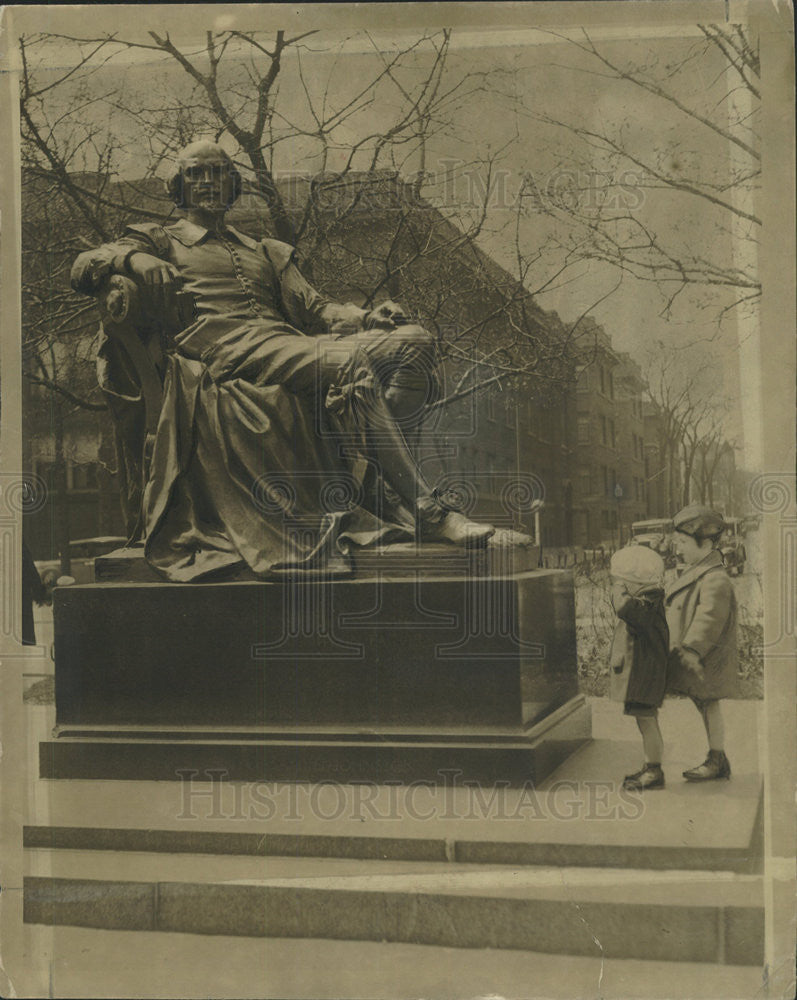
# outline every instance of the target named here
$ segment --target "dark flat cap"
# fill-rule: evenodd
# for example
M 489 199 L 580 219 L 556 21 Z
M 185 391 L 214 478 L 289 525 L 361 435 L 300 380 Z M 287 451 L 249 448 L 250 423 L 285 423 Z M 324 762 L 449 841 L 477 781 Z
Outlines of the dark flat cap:
M 691 504 L 684 508 L 674 515 L 673 520 L 674 530 L 691 536 L 699 540 L 706 538 L 715 538 L 720 535 L 726 526 L 722 515 L 717 511 L 709 507 L 698 504 Z

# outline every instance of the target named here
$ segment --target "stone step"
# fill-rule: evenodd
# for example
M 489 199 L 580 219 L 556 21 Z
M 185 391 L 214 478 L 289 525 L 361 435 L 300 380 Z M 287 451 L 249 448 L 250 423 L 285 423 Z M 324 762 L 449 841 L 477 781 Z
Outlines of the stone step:
M 525 727 L 462 727 L 423 732 L 392 727 L 351 730 L 344 733 L 299 727 L 281 730 L 272 728 L 256 736 L 250 731 L 213 733 L 174 728 L 170 732 L 142 731 L 135 733 L 102 727 L 89 730 L 58 726 L 57 739 L 40 742 L 38 775 L 43 779 L 181 781 L 185 773 L 235 781 L 324 782 L 420 782 L 445 784 L 445 774 L 457 771 L 470 781 L 488 785 L 503 780 L 519 787 L 529 782 L 539 784 L 589 739 L 589 714 L 585 698 L 579 694 L 552 710 L 543 720 Z
M 456 771 L 449 773 L 447 786 L 328 783 L 324 785 L 192 781 L 38 781 L 31 791 L 24 842 L 30 847 L 246 855 L 276 855 L 526 865 L 606 866 L 627 868 L 759 871 L 761 862 L 761 776 L 735 768 L 732 780 L 695 786 L 682 780 L 678 772 L 692 761 L 690 755 L 664 761 L 669 781 L 665 790 L 634 796 L 623 791 L 614 779 L 634 764 L 636 747 L 628 741 L 596 740 L 578 752 L 537 788 L 465 787 Z
M 558 955 L 518 951 L 452 948 L 410 944 L 316 939 L 256 938 L 100 930 L 63 926 L 26 925 L 28 953 L 37 957 L 42 979 L 18 995 L 72 998 L 108 996 L 152 1000 L 159 998 L 188 997 L 305 1000 L 360 1000 L 364 997 L 395 1000 L 426 996 L 435 1000 L 460 1000 L 464 997 L 545 997 L 554 1000 L 599 996 L 620 1000 L 694 1000 L 719 1000 L 760 995 L 763 971 L 758 967 L 605 958 L 601 956 L 568 956 L 566 969 Z
M 650 960 L 759 966 L 763 960 L 763 886 L 760 877 L 732 873 L 554 868 L 463 867 L 449 864 L 282 858 L 230 857 L 72 851 L 27 850 L 24 889 L 26 923 L 248 937 L 328 938 L 340 940 L 399 942 L 461 948 L 495 948 L 622 959 L 644 955 Z

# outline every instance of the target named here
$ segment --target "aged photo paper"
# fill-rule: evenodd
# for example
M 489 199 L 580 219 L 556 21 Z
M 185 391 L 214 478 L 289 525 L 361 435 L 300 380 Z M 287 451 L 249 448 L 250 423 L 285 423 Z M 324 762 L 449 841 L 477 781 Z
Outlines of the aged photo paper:
M 6 997 L 500 998 L 789 998 L 795 987 L 795 205 L 793 8 L 783 1 L 276 4 L 8 5 L 0 9 L 0 596 L 0 995 Z

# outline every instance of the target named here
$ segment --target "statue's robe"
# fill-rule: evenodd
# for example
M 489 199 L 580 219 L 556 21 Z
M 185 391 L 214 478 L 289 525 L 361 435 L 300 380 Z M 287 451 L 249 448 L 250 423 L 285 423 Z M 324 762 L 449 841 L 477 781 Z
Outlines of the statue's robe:
M 352 546 L 412 539 L 415 513 L 405 494 L 402 499 L 374 460 L 371 436 L 384 433 L 396 447 L 407 447 L 387 409 L 379 387 L 388 380 L 414 388 L 427 387 L 436 363 L 436 345 L 428 333 L 412 325 L 389 331 L 362 331 L 365 310 L 326 301 L 300 274 L 292 247 L 275 240 L 255 241 L 231 228 L 219 235 L 183 220 L 167 228 L 149 224 L 131 226 L 120 240 L 80 255 L 72 271 L 73 288 L 91 295 L 107 272 L 123 273 L 133 252 L 145 252 L 174 264 L 182 279 L 182 290 L 193 297 L 195 320 L 177 334 L 165 362 L 164 396 L 147 475 L 143 475 L 144 418 L 142 393 L 135 371 L 118 340 L 105 338 L 98 353 L 98 375 L 118 430 L 120 475 L 133 533 L 143 536 L 147 560 L 169 580 L 188 581 L 247 567 L 260 576 L 282 568 L 323 566 L 329 571 L 350 569 Z

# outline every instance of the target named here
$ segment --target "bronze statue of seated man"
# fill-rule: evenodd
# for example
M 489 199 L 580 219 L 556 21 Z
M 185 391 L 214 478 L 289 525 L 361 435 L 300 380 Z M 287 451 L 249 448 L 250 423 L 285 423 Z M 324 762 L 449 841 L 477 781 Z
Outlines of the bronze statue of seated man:
M 144 387 L 132 355 L 142 347 L 106 341 L 99 358 L 99 375 L 119 432 L 126 495 L 149 562 L 169 580 L 195 580 L 246 563 L 257 576 L 285 568 L 315 568 L 347 564 L 355 547 L 415 539 L 445 541 L 465 547 L 484 547 L 495 529 L 464 517 L 425 481 L 403 434 L 437 392 L 438 347 L 433 337 L 390 301 L 371 311 L 328 301 L 307 282 L 297 267 L 294 248 L 277 240 L 256 241 L 226 224 L 224 215 L 240 193 L 241 177 L 221 146 L 199 141 L 182 150 L 168 187 L 185 216 L 173 225 L 132 224 L 118 241 L 81 254 L 72 268 L 72 287 L 94 297 L 103 292 L 107 319 L 125 308 L 125 277 L 140 289 L 150 311 L 162 298 L 168 343 L 146 345 L 163 387 L 158 412 L 150 418 L 148 455 L 143 457 L 146 421 L 141 412 Z

